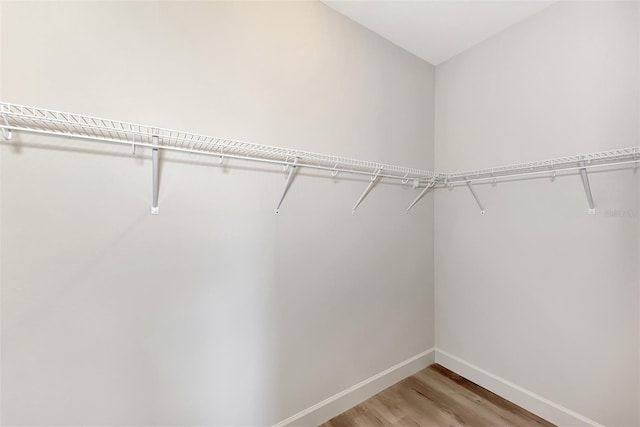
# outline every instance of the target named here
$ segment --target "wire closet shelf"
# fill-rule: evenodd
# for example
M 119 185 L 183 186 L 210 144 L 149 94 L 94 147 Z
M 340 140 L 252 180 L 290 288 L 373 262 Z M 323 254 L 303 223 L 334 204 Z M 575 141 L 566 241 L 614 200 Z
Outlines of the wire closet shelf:
M 402 180 L 406 182 L 410 180 L 429 181 L 439 178 L 433 171 L 309 152 L 271 146 L 156 127 L 41 108 L 0 102 L 0 113 L 3 121 L 1 125 L 6 140 L 13 130 L 131 145 L 214 156 L 224 158 L 242 159 L 276 164 L 325 170 L 335 173 L 342 172 L 365 175 L 376 175 L 380 177 Z M 152 139 L 157 136 L 157 146 Z
M 569 171 L 577 171 L 585 169 L 633 163 L 640 162 L 640 146 L 623 148 L 591 153 L 523 163 L 499 167 L 489 168 L 446 174 L 446 183 L 451 184 L 465 184 L 469 182 L 483 181 L 542 174 L 549 174 L 553 175 L 558 172 Z
M 408 212 L 430 189 L 467 185 L 484 215 L 485 210 L 471 184 L 478 182 L 521 177 L 525 178 L 542 174 L 555 175 L 560 172 L 578 172 L 582 179 L 589 205 L 589 213 L 596 213 L 587 173 L 587 169 L 633 163 L 637 165 L 640 160 L 640 146 L 624 148 L 491 168 L 472 170 L 447 174 L 433 171 L 277 147 L 150 126 L 36 107 L 0 102 L 0 128 L 5 139 L 11 139 L 12 131 L 23 131 L 42 134 L 129 145 L 133 147 L 142 146 L 152 148 L 154 182 L 152 213 L 158 214 L 158 150 L 163 149 L 218 157 L 221 163 L 225 158 L 240 159 L 283 165 L 289 170 L 285 186 L 276 208 L 277 213 L 291 183 L 296 169 L 300 167 L 329 171 L 334 177 L 340 172 L 370 176 L 371 180 L 353 208 L 353 213 L 380 177 L 400 180 L 405 184 L 413 180 L 413 187 L 417 188 L 424 184 L 424 188 L 407 209 Z

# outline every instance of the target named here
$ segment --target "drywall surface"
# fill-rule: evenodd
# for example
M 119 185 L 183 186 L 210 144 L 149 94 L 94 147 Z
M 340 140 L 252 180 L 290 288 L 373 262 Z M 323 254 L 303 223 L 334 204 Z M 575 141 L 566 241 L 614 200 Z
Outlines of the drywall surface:
M 640 174 L 636 174 L 637 182 L 637 189 L 638 197 L 636 206 L 635 215 L 640 218 Z M 640 360 L 640 309 L 638 311 L 638 360 Z M 640 247 L 637 254 L 637 283 L 640 283 Z M 640 106 L 637 111 L 638 115 L 638 119 L 637 121 L 639 140 L 640 138 Z M 637 47 L 638 53 L 638 58 L 640 58 L 640 29 L 638 32 L 638 43 Z M 640 6 L 637 9 L 637 23 L 639 29 L 640 27 Z M 640 242 L 640 225 L 637 230 L 637 241 Z M 638 388 L 640 389 L 640 369 L 638 369 Z M 639 83 L 637 88 L 638 92 L 638 98 L 640 101 L 640 85 Z M 640 404 L 638 404 L 638 420 L 640 420 Z M 640 307 L 640 292 L 638 292 L 638 306 Z M 640 400 L 640 390 L 638 399 Z
M 11 142 L 2 142 L 2 277 L 2 425 L 270 425 L 433 347 L 433 196 L 427 196 L 408 216 L 403 211 L 419 191 L 403 185 L 378 184 L 352 217 L 351 208 L 370 179 L 300 170 L 277 216 L 273 212 L 286 178 L 281 167 L 200 157 L 162 154 L 159 216 L 150 216 L 151 168 L 149 151 L 74 140 L 46 138 L 17 132 Z M 294 148 L 427 168 L 433 167 L 433 67 L 320 4 L 305 2 L 7 2 L 2 4 L 2 100 Z
M 436 288 L 436 347 L 454 356 L 566 408 L 607 426 L 639 426 L 638 289 L 638 173 L 631 169 L 589 175 L 598 215 L 587 215 L 587 202 L 579 175 L 484 185 L 475 187 L 488 212 L 482 217 L 469 191 L 463 187 L 436 193 L 435 240 Z M 638 2 L 561 2 L 436 68 L 436 170 L 464 170 L 639 145 L 638 80 Z

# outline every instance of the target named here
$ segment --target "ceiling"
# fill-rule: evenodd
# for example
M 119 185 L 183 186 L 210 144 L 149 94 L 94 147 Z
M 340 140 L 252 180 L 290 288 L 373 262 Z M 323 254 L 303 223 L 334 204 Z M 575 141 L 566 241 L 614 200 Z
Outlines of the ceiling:
M 432 64 L 437 65 L 549 6 L 555 1 L 540 1 L 518 0 L 505 1 L 405 0 L 373 0 L 365 1 L 343 0 L 321 0 L 328 6 L 401 47 Z

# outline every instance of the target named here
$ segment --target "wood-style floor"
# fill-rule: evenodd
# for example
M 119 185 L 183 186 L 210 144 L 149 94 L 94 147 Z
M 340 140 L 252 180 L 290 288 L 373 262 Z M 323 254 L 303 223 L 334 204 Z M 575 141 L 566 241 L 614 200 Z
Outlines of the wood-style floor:
M 435 364 L 392 386 L 357 406 L 330 420 L 320 427 L 374 427 L 378 426 L 427 427 L 446 426 L 495 427 L 553 426 L 554 425 L 454 373 L 439 365 Z

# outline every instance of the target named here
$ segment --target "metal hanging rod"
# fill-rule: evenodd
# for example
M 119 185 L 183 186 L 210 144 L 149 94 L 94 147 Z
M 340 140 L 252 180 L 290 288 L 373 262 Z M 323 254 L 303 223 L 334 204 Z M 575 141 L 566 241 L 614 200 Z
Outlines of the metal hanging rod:
M 428 181 L 439 175 L 432 171 L 387 164 L 276 147 L 155 127 L 72 113 L 56 111 L 48 109 L 0 102 L 1 128 L 6 140 L 10 138 L 10 131 L 21 131 L 130 145 L 216 156 L 222 158 L 240 159 L 292 166 L 301 167 L 331 171 L 334 176 L 339 172 L 364 175 L 376 175 L 386 178 L 399 180 L 416 179 L 420 181 Z M 157 145 L 153 140 L 154 135 L 158 137 Z

